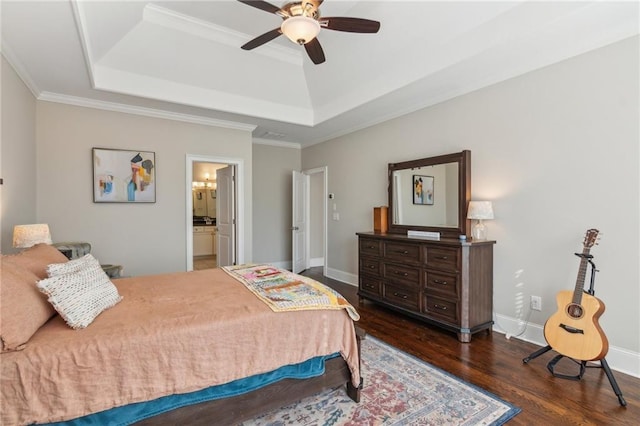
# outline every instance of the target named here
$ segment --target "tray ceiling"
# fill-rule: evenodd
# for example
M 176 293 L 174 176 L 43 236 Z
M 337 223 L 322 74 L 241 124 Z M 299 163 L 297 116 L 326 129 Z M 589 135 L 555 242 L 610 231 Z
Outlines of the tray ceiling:
M 321 7 L 322 16 L 351 16 L 381 21 L 379 34 L 354 34 L 323 29 L 319 35 L 327 60 L 323 65 L 313 65 L 302 48 L 282 36 L 254 50 L 242 51 L 240 46 L 255 37 L 281 25 L 280 17 L 233 1 L 19 1 L 2 0 L 2 48 L 5 55 L 39 99 L 76 104 L 252 130 L 254 137 L 310 145 L 440 102 L 614 42 L 638 34 L 638 2 L 560 2 L 354 1 L 326 0 Z

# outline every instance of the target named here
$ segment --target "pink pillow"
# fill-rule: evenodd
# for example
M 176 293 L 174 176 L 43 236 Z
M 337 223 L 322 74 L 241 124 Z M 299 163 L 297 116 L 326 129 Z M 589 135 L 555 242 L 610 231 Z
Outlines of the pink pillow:
M 36 274 L 12 261 L 15 256 L 2 256 L 0 276 L 0 340 L 2 352 L 12 351 L 24 349 L 31 336 L 55 314 L 54 309 L 43 294 L 37 289 L 36 284 L 40 279 Z
M 67 257 L 54 247 L 46 244 L 37 244 L 15 255 L 4 256 L 13 263 L 30 271 L 42 280 L 48 277 L 47 270 L 47 265 L 55 263 L 63 263 L 68 262 Z

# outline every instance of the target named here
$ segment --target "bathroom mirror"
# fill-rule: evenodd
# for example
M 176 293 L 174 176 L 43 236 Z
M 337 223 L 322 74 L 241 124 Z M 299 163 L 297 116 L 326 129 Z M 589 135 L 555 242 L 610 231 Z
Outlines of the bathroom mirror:
M 398 163 L 389 163 L 388 168 L 389 220 L 389 232 L 406 234 L 408 230 L 440 232 L 442 238 L 456 238 L 460 235 L 467 235 L 469 224 L 466 214 L 471 192 L 471 177 L 470 150 L 460 152 Z

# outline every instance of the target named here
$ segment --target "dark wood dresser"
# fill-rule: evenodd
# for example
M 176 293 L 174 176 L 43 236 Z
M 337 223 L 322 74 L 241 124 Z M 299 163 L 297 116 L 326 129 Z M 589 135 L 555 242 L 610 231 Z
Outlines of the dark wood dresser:
M 472 334 L 482 330 L 490 330 L 493 323 L 493 246 L 496 241 L 463 242 L 452 239 L 435 240 L 411 237 L 401 234 L 357 233 L 359 240 L 359 296 L 427 322 L 455 332 L 461 342 L 470 342 Z

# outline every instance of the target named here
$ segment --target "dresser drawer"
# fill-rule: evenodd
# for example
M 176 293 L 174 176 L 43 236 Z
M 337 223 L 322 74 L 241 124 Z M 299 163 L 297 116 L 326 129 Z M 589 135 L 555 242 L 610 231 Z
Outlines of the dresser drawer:
M 448 248 L 425 246 L 425 258 L 427 267 L 444 270 L 459 271 L 460 252 L 459 249 L 453 248 Z
M 415 311 L 419 311 L 419 299 L 417 291 L 412 291 L 408 289 L 386 284 L 384 286 L 384 296 L 386 300 L 395 305 L 399 306 Z
M 361 257 L 359 261 L 359 265 L 360 265 L 359 269 L 361 273 L 378 276 L 382 276 L 381 266 L 381 262 L 377 259 L 365 257 Z
M 381 280 L 365 276 L 361 276 L 359 282 L 360 283 L 359 288 L 362 292 L 365 292 L 369 294 L 378 296 L 382 295 L 382 285 Z
M 451 323 L 456 324 L 460 321 L 456 302 L 447 300 L 428 294 L 425 295 L 424 313 L 433 317 L 442 319 Z
M 443 295 L 457 300 L 459 297 L 459 293 L 458 276 L 454 274 L 449 274 L 429 271 L 425 271 L 425 290 L 431 291 L 443 294 Z
M 387 260 L 393 260 L 405 263 L 419 263 L 420 259 L 420 246 L 415 244 L 407 244 L 391 242 L 384 242 L 384 258 Z
M 379 240 L 360 238 L 359 241 L 359 253 L 363 255 L 378 256 L 378 257 L 382 255 L 382 242 Z
M 387 280 L 395 283 L 404 287 L 407 287 L 416 291 L 420 289 L 420 269 L 409 266 L 405 266 L 386 263 L 383 264 L 383 277 Z

